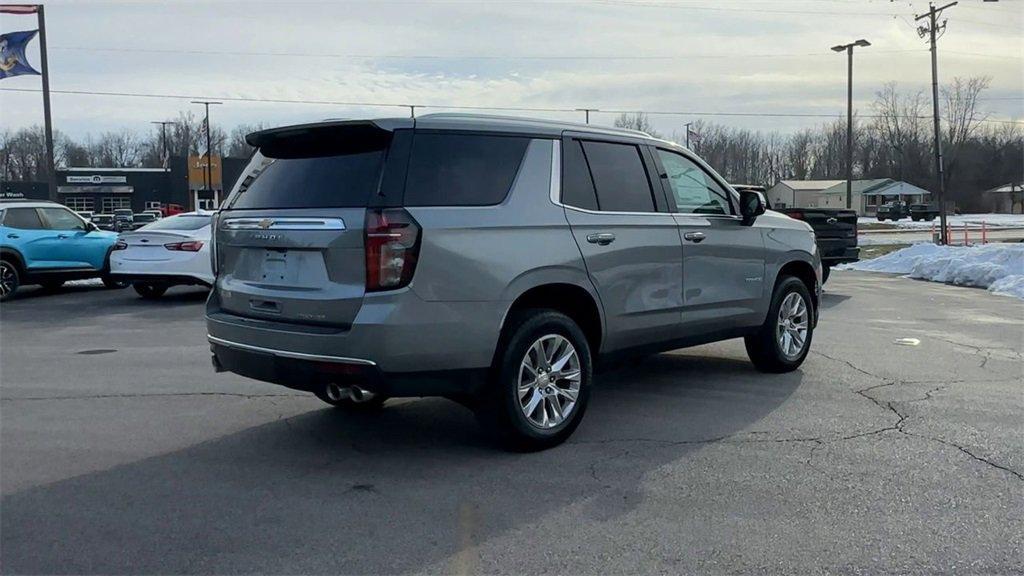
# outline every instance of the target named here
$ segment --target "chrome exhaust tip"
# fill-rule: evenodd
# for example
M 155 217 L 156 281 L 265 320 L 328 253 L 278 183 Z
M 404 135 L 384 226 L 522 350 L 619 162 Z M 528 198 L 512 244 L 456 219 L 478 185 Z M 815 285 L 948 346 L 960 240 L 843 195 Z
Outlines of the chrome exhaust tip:
M 347 388 L 341 387 L 334 383 L 326 384 L 325 392 L 327 397 L 333 402 L 338 402 L 349 398 L 349 393 Z
M 377 394 L 358 386 L 340 386 L 334 383 L 328 383 L 325 388 L 325 395 L 333 402 L 350 401 L 354 403 L 359 403 L 371 401 Z
M 375 397 L 375 393 L 358 386 L 349 386 L 349 396 L 352 401 L 356 403 L 367 402 L 371 400 Z

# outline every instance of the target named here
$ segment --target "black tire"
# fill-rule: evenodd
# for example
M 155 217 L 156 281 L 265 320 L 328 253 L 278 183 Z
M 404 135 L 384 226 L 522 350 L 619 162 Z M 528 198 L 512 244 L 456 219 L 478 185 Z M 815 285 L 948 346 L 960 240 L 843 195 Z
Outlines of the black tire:
M 46 280 L 39 283 L 42 288 L 47 291 L 55 291 L 61 288 L 65 284 L 65 280 Z
M 550 309 L 527 309 L 511 316 L 499 344 L 488 389 L 482 396 L 476 412 L 481 426 L 504 447 L 518 451 L 536 451 L 556 446 L 568 438 L 581 422 L 588 404 L 593 371 L 592 356 L 587 339 L 577 324 L 566 315 Z M 531 386 L 530 399 L 525 402 L 534 407 L 528 416 L 519 396 L 522 365 L 528 361 L 536 362 L 541 367 Z M 578 387 L 575 391 L 575 401 L 571 400 L 575 375 L 562 379 L 549 380 L 558 360 L 568 358 L 570 351 L 565 342 L 571 344 L 576 357 L 563 364 L 558 376 L 578 372 Z M 539 360 L 533 345 L 538 344 L 557 361 Z M 532 422 L 531 417 L 549 422 L 560 417 L 560 421 L 548 427 Z
M 876 219 L 880 222 L 884 222 L 885 220 L 885 218 L 880 216 Z
M 6 301 L 14 296 L 21 284 L 21 272 L 17 264 L 9 260 L 4 259 L 0 261 L 0 301 Z
M 823 272 L 822 279 L 822 285 L 824 285 L 827 281 L 830 275 L 831 267 L 830 265 L 823 265 L 822 274 Z
M 794 370 L 800 366 L 808 354 L 812 341 L 814 326 L 814 304 L 807 286 L 798 277 L 784 276 L 777 281 L 768 315 L 763 325 L 755 334 L 745 337 L 744 342 L 750 360 L 759 371 L 771 373 L 782 373 Z M 802 299 L 806 312 L 803 318 L 806 323 L 806 333 L 802 347 L 797 354 L 788 354 L 783 351 L 777 335 L 780 319 L 780 310 L 783 304 L 793 294 L 797 294 Z
M 333 398 L 326 390 L 316 391 L 315 394 L 318 398 L 336 408 L 349 411 L 370 412 L 378 410 L 382 408 L 389 397 L 382 394 L 374 394 L 370 397 L 361 397 L 357 400 L 352 397 L 340 394 L 336 391 Z
M 108 275 L 103 275 L 101 279 L 104 286 L 109 289 L 122 289 L 128 287 L 131 283 L 127 281 L 114 279 Z
M 145 283 L 133 283 L 132 286 L 136 293 L 144 299 L 156 300 L 162 297 L 169 287 L 165 285 Z

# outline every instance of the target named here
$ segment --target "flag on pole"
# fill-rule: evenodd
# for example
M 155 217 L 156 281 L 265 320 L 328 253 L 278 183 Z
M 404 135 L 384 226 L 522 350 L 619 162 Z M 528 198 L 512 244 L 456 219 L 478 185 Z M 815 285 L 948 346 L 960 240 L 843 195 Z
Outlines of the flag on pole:
M 692 140 L 696 143 L 700 143 L 700 135 L 698 132 L 691 130 L 687 127 L 687 135 L 688 139 Z
M 28 42 L 32 40 L 39 30 L 26 31 L 14 32 L 0 35 L 0 79 L 14 76 L 30 74 L 39 75 L 38 71 L 31 67 L 27 60 L 26 49 Z
M 38 5 L 20 4 L 0 4 L 0 13 L 21 14 L 34 14 L 38 12 Z

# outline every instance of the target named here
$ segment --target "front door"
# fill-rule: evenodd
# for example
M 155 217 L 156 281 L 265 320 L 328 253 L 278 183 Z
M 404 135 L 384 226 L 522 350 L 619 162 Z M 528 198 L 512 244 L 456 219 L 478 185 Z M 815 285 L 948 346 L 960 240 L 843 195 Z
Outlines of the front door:
M 63 207 L 39 208 L 44 227 L 50 231 L 50 250 L 51 258 L 60 262 L 61 268 L 84 268 L 99 269 L 104 266 L 107 250 L 111 243 L 106 236 L 90 232 L 85 222 L 74 213 Z
M 725 186 L 701 163 L 678 152 L 659 148 L 656 155 L 670 201 L 675 203 L 675 218 L 682 241 L 684 298 L 682 321 L 686 335 L 693 336 L 760 324 L 763 319 L 763 299 L 766 288 L 764 274 L 764 244 L 760 228 L 744 225 L 738 213 L 738 207 Z
M 562 201 L 570 227 L 584 258 L 588 273 L 600 297 L 606 319 L 607 337 L 602 349 L 606 352 L 672 340 L 678 335 L 682 302 L 682 253 L 675 220 L 668 210 L 660 189 L 653 187 L 643 149 L 635 143 L 564 138 L 563 142 L 562 185 Z

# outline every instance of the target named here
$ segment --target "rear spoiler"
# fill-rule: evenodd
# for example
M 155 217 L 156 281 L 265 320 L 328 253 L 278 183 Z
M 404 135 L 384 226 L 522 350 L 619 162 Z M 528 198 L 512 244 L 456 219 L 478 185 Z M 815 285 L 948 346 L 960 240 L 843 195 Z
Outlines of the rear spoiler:
M 246 142 L 261 151 L 264 156 L 275 158 L 298 158 L 385 148 L 389 144 L 394 130 L 401 128 L 411 128 L 415 125 L 413 119 L 382 119 L 376 120 L 327 121 L 323 122 L 273 128 L 252 133 L 246 136 Z

